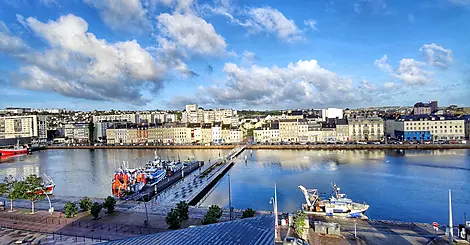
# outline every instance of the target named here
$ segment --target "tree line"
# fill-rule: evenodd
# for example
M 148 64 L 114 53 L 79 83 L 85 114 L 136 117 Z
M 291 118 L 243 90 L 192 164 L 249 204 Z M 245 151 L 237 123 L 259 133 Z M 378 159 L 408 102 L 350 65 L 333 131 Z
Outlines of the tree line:
M 4 181 L 0 185 L 0 196 L 5 196 L 10 202 L 10 210 L 13 211 L 13 201 L 20 199 L 27 200 L 31 201 L 31 212 L 34 213 L 35 211 L 35 202 L 41 200 L 45 198 L 44 186 L 44 182 L 42 178 L 34 174 L 28 176 L 23 180 L 19 180 L 10 175 L 10 176 L 5 177 Z

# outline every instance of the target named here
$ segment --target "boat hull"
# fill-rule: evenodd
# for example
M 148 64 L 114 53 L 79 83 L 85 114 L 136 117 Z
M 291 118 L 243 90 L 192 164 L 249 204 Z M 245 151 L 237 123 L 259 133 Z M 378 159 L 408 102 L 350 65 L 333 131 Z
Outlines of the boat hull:
M 28 154 L 28 149 L 0 149 L 0 155 L 3 156 L 10 156 L 19 155 Z

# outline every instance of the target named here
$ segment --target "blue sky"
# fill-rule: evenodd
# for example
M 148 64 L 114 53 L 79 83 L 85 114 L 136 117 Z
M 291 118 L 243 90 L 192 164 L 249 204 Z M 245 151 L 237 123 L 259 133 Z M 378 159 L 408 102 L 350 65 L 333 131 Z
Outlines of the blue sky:
M 22 106 L 29 107 L 62 107 L 81 110 L 104 109 L 183 109 L 185 103 L 197 103 L 204 107 L 227 107 L 241 109 L 281 109 L 292 108 L 361 107 L 387 105 L 410 105 L 418 101 L 439 100 L 441 104 L 454 104 L 470 106 L 470 40 L 468 25 L 470 21 L 470 0 L 424 0 L 420 1 L 384 0 L 253 1 L 137 0 L 37 0 L 4 0 L 0 5 L 0 84 L 3 90 L 0 107 Z

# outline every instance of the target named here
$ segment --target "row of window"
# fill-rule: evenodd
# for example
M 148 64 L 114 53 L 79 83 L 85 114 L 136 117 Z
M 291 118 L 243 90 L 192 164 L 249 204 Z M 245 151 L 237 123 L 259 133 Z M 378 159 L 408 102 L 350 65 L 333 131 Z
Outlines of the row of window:
M 408 126 L 413 125 L 429 125 L 429 122 L 422 122 L 423 123 L 419 122 L 406 122 L 405 125 Z M 447 121 L 440 121 L 439 124 L 447 124 Z M 449 124 L 453 124 L 453 121 L 448 121 Z M 436 124 L 439 122 L 433 122 Z M 456 124 L 460 123 L 458 122 L 454 123 Z

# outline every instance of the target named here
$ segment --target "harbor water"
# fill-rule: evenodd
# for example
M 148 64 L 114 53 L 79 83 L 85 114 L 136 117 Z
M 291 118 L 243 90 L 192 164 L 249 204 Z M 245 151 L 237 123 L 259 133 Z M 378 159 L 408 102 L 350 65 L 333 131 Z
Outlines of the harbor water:
M 285 212 L 295 212 L 306 200 L 297 185 L 318 189 L 320 193 L 332 193 L 331 183 L 335 181 L 348 196 L 355 201 L 368 203 L 371 207 L 366 213 L 370 218 L 418 222 L 431 222 L 436 221 L 442 224 L 448 223 L 448 190 L 452 189 L 453 196 L 454 222 L 463 222 L 464 213 L 470 214 L 470 150 L 438 150 L 420 151 L 338 150 L 333 151 L 277 150 L 246 150 L 237 159 L 230 172 L 232 206 L 237 209 L 244 209 L 249 207 L 260 210 L 272 210 L 273 206 L 269 202 L 274 193 L 273 186 L 277 183 L 278 210 Z M 10 175 L 16 176 L 47 173 L 56 183 L 55 195 L 103 197 L 111 195 L 111 179 L 115 168 L 127 161 L 131 168 L 141 166 L 154 157 L 154 150 L 131 150 L 103 149 L 92 150 L 51 150 L 36 152 L 31 155 L 15 157 L 3 160 L 0 165 L 0 178 Z M 171 159 L 185 159 L 189 156 L 206 162 L 213 161 L 229 152 L 228 150 L 158 150 L 160 157 Z M 210 193 L 200 202 L 201 206 L 217 205 L 227 207 L 229 202 L 227 174 L 218 183 Z

